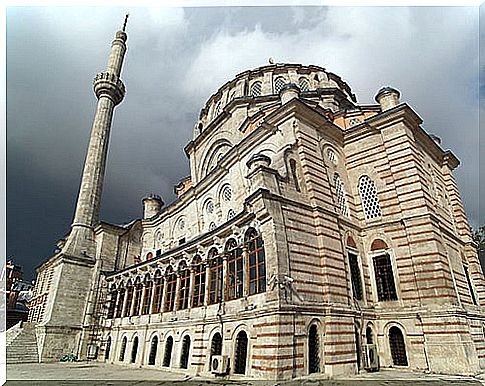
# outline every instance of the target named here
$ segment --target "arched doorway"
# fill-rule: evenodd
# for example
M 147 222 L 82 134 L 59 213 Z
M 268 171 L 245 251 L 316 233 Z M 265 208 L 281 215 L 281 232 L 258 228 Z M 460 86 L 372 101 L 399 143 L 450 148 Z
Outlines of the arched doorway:
M 392 359 L 393 365 L 398 366 L 408 366 L 408 362 L 404 338 L 401 329 L 395 326 L 392 326 L 389 331 L 389 342 Z
M 135 363 L 136 361 L 137 354 L 138 348 L 138 337 L 135 337 L 133 341 L 133 344 L 131 354 L 131 358 L 130 363 Z
M 109 336 L 106 343 L 105 356 L 105 360 L 109 360 L 111 345 L 111 336 Z
M 149 356 L 148 365 L 155 365 L 157 351 L 158 345 L 158 337 L 156 336 L 154 336 L 151 342 Z
M 163 362 L 162 366 L 166 367 L 170 367 L 171 358 L 173 345 L 173 339 L 171 336 L 167 338 L 165 345 L 165 350 L 164 355 Z
M 320 350 L 320 345 L 317 325 L 314 324 L 310 326 L 308 340 L 308 368 L 309 374 L 316 373 L 320 372 L 320 358 L 319 354 Z
M 180 364 L 180 368 L 182 368 L 187 369 L 188 367 L 189 356 L 190 350 L 190 345 L 191 341 L 190 336 L 186 335 L 183 339 L 182 346 Z
M 236 341 L 235 353 L 234 362 L 234 374 L 245 374 L 246 370 L 247 351 L 248 347 L 248 338 L 246 332 L 241 331 L 237 334 Z
M 369 345 L 374 344 L 374 336 L 373 331 L 371 327 L 372 326 L 367 326 L 366 331 L 366 343 Z

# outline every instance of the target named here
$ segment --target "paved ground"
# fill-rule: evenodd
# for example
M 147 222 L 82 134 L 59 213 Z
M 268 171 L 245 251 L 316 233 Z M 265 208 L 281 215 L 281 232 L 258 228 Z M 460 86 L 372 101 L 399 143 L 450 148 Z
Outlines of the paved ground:
M 124 366 L 103 364 L 94 362 L 82 362 L 78 363 L 24 364 L 7 365 L 7 386 L 63 385 L 80 385 L 84 386 L 119 385 L 127 386 L 132 385 L 151 385 L 155 386 L 185 384 L 193 386 L 214 385 L 236 385 L 257 386 L 262 385 L 294 386 L 298 385 L 311 386 L 394 386 L 402 385 L 421 386 L 437 386 L 441 385 L 460 386 L 485 385 L 485 381 L 480 381 L 479 378 L 435 375 L 389 370 L 384 370 L 374 373 L 366 373 L 346 378 L 329 380 L 313 376 L 285 382 L 263 381 L 234 381 L 207 379 L 196 377 L 188 377 L 180 373 L 161 369 L 139 368 Z

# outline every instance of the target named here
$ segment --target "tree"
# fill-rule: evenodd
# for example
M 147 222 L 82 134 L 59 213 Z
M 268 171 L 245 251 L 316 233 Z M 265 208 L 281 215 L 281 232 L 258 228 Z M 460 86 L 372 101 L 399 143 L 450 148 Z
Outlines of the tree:
M 478 228 L 478 229 L 473 231 L 473 238 L 474 240 L 477 244 L 477 251 L 480 263 L 483 271 L 485 272 L 485 224 Z

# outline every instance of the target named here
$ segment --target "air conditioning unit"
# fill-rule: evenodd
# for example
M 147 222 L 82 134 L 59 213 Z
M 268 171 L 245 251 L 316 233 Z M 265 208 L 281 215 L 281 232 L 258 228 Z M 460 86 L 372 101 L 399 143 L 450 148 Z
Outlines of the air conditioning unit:
M 368 345 L 364 345 L 363 349 L 364 359 L 364 368 L 368 371 L 378 371 L 379 369 L 379 360 L 377 346 L 374 344 L 366 344 Z
M 228 373 L 229 364 L 229 360 L 228 356 L 224 355 L 213 355 L 211 359 L 211 372 L 214 374 L 223 375 Z

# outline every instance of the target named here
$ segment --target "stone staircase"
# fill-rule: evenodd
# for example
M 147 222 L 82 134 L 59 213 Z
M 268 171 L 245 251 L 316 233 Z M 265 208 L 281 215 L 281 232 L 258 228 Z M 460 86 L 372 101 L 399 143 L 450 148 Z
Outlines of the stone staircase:
M 6 358 L 7 364 L 22 363 L 39 363 L 37 344 L 34 325 L 30 323 L 20 322 L 18 324 L 10 328 L 6 333 Z

